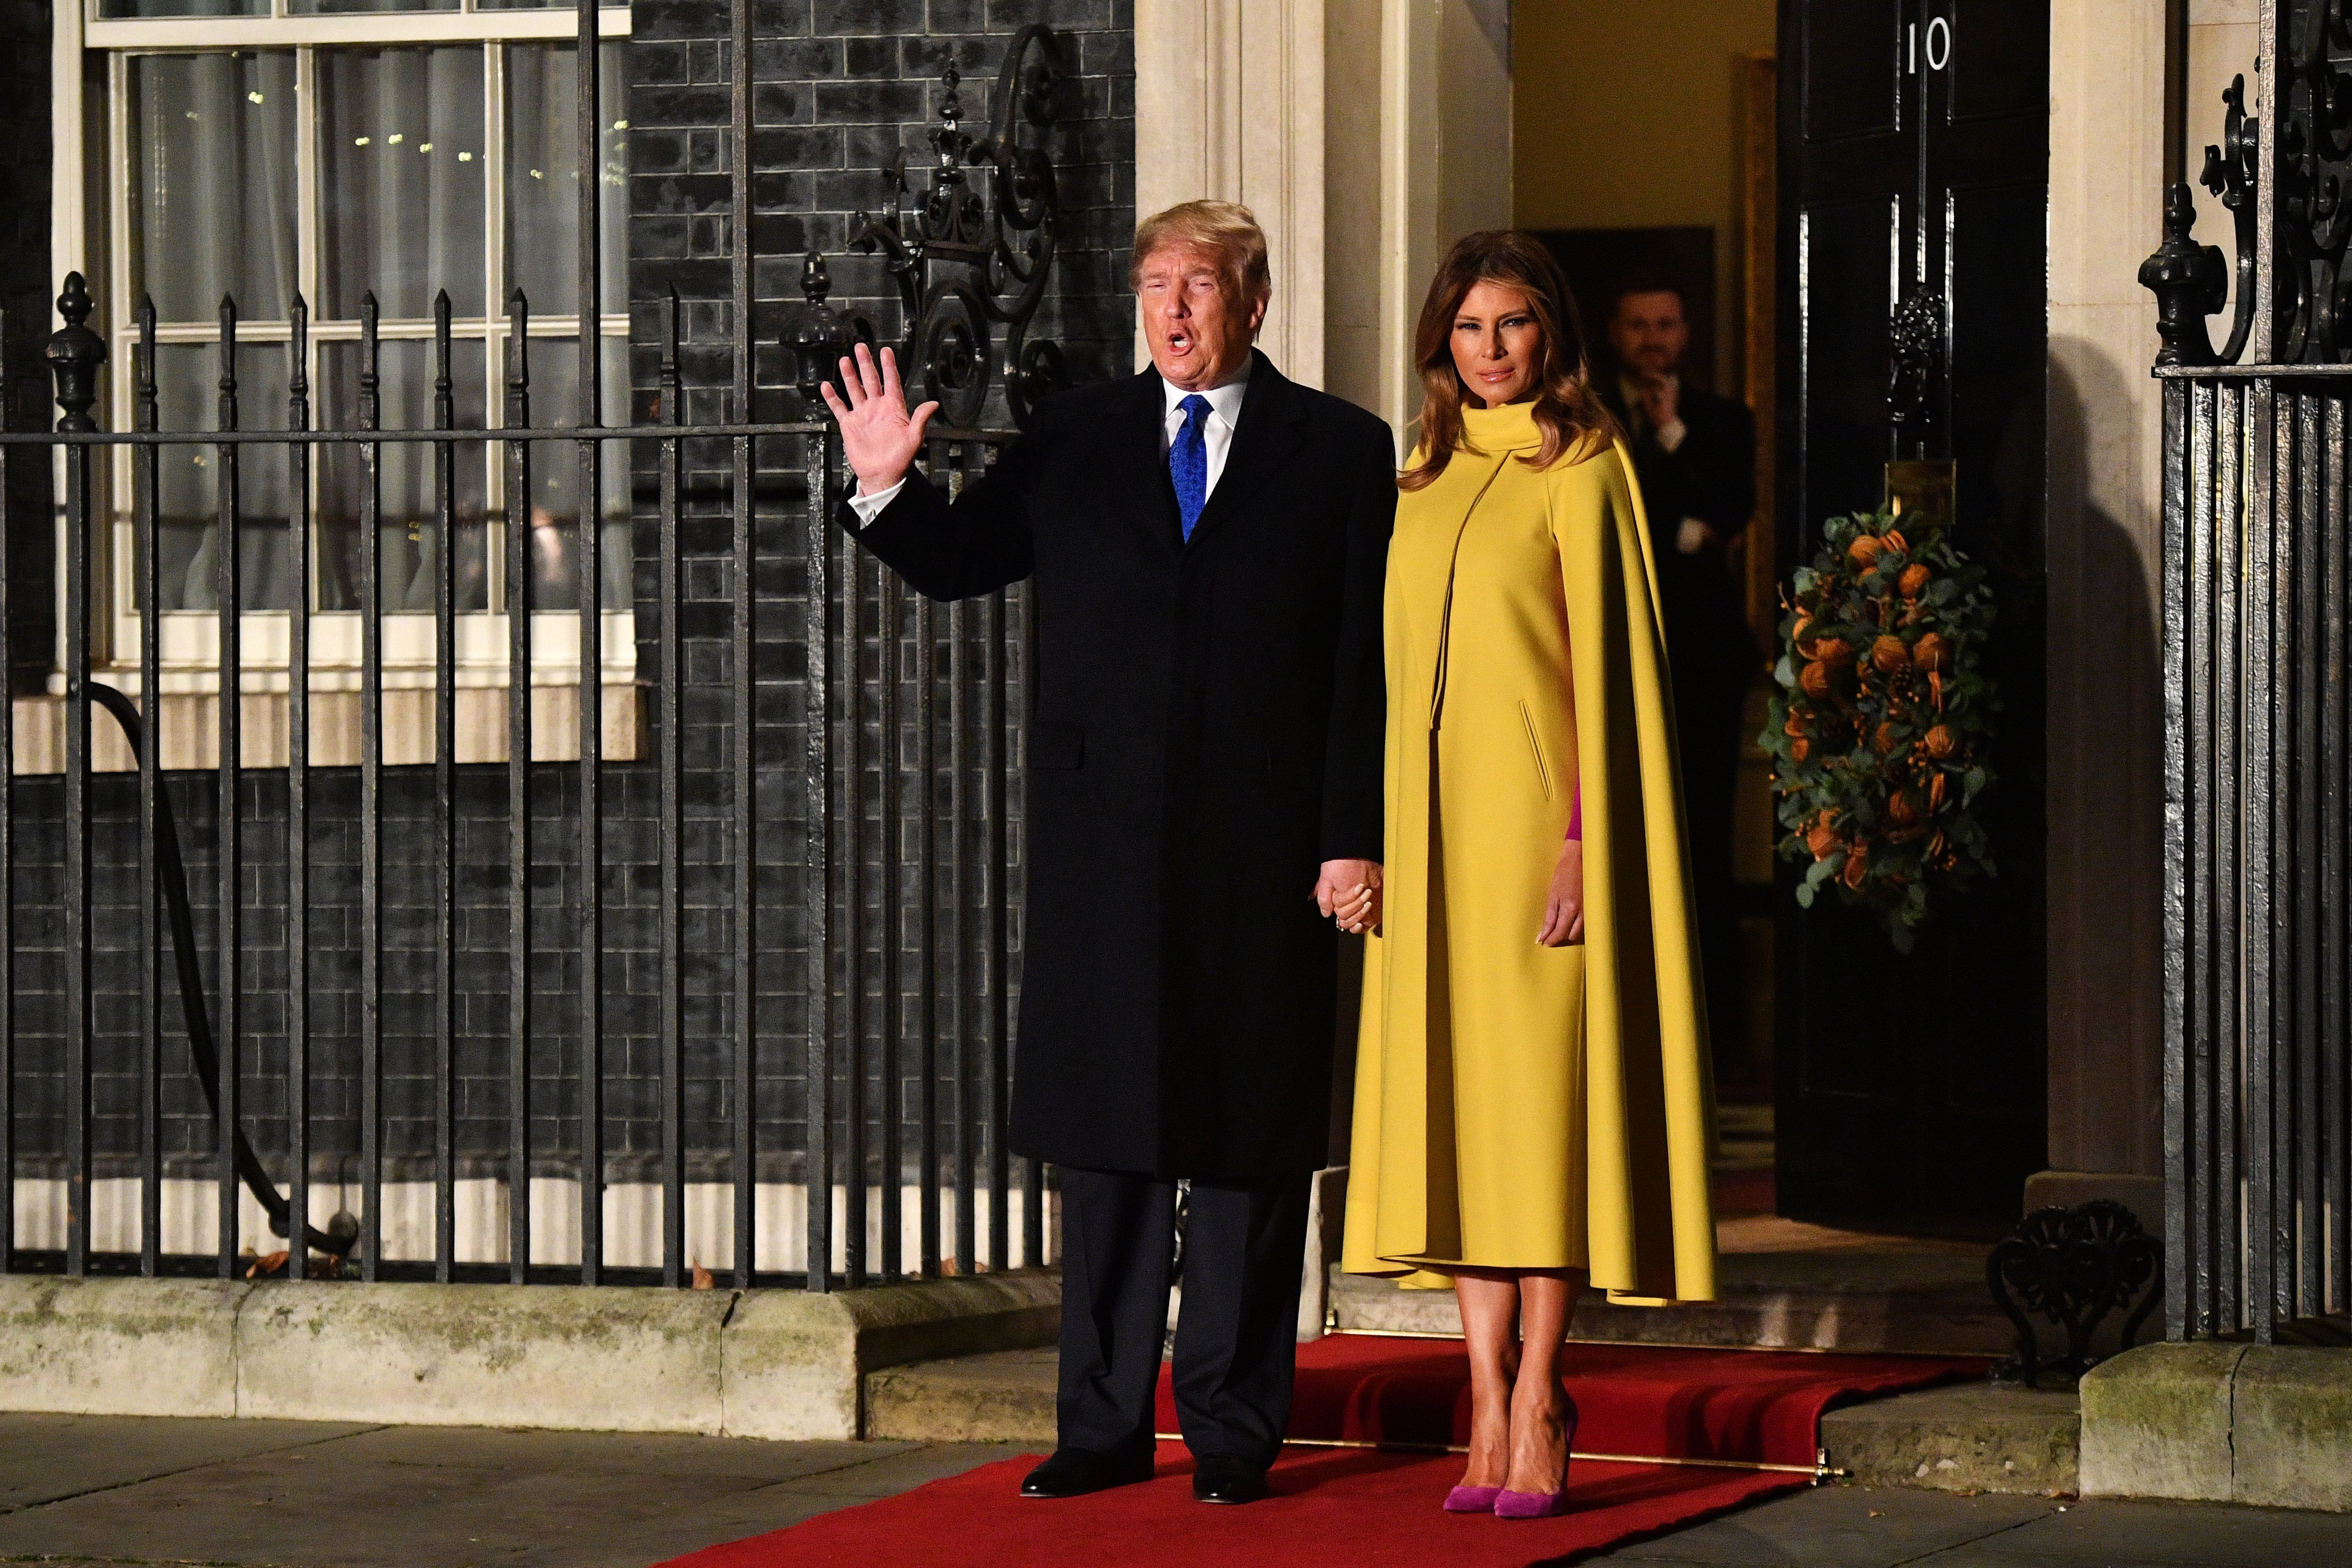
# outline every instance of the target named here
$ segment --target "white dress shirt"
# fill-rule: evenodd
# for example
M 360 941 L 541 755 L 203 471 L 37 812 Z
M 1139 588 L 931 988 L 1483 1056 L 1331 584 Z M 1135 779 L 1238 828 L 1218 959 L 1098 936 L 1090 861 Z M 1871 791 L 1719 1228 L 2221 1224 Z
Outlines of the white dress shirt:
M 1255 355 L 1251 356 L 1234 379 L 1200 394 L 1208 400 L 1211 408 L 1202 426 L 1207 466 L 1203 499 L 1213 492 L 1227 460 Z M 1186 415 L 1180 405 L 1192 394 L 1164 380 L 1165 412 L 1161 428 L 1160 457 L 1165 463 L 1175 437 L 1185 423 Z M 860 490 L 850 496 L 850 505 L 861 527 L 867 525 L 894 500 L 907 480 L 903 479 L 871 497 Z
M 1234 379 L 1200 394 L 1208 400 L 1211 408 L 1202 424 L 1206 462 L 1203 499 L 1213 492 L 1227 460 L 1255 355 L 1251 356 Z M 1188 417 L 1180 405 L 1192 394 L 1164 380 L 1165 411 L 1161 430 L 1160 456 L 1165 462 L 1175 440 Z

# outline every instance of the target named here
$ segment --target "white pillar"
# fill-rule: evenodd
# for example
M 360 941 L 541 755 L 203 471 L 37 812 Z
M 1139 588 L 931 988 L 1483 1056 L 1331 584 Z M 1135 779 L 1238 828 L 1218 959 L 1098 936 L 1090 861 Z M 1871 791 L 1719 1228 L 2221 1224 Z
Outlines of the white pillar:
M 1210 197 L 1239 202 L 1251 207 L 1268 236 L 1274 295 L 1259 343 L 1286 375 L 1312 385 L 1322 384 L 1324 367 L 1324 0 L 1139 0 L 1136 7 L 1137 117 L 1136 206 L 1139 219 L 1184 200 Z M 1139 333 L 1135 360 L 1139 368 L 1148 359 Z
M 1260 344 L 1291 377 L 1349 397 L 1402 427 L 1420 403 L 1409 364 L 1412 324 L 1437 257 L 1462 232 L 1511 221 L 1509 0 L 1136 0 L 1138 216 L 1205 195 L 1248 204 L 1268 233 L 1275 295 Z
M 1411 443 L 1406 424 L 1416 417 L 1422 396 L 1412 356 L 1412 336 L 1430 278 L 1446 248 L 1465 233 L 1512 223 L 1512 89 L 1508 0 L 1386 0 L 1382 26 L 1381 348 L 1375 408 L 1398 431 L 1401 447 Z

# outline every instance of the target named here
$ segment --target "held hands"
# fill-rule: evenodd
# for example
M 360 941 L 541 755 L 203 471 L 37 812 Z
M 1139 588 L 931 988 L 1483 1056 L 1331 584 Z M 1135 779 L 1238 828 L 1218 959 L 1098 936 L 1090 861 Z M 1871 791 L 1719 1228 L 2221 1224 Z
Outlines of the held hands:
M 1325 862 L 1312 897 L 1324 916 L 1331 918 L 1342 931 L 1360 935 L 1377 927 L 1381 913 L 1381 865 L 1364 859 L 1340 859 Z
M 1584 938 L 1584 915 L 1582 844 L 1578 838 L 1565 841 L 1549 890 L 1545 919 L 1538 938 L 1539 944 L 1553 947 L 1581 943 Z
M 867 345 L 859 342 L 855 349 L 856 363 L 846 356 L 838 362 L 846 401 L 829 383 L 821 384 L 822 395 L 839 425 L 845 458 L 858 477 L 862 494 L 876 495 L 901 481 L 923 444 L 927 424 L 940 406 L 936 401 L 923 403 L 909 415 L 892 349 L 882 348 L 878 371 Z

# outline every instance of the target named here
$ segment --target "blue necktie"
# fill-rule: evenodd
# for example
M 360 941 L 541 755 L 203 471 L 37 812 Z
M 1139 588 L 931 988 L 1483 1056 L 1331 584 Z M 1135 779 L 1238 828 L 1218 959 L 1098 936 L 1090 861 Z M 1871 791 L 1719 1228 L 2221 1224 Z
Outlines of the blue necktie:
M 1211 405 L 1203 396 L 1196 394 L 1185 396 L 1177 406 L 1186 415 L 1186 422 L 1171 441 L 1169 458 L 1171 479 L 1179 505 L 1182 535 L 1188 542 L 1203 508 L 1207 493 L 1207 458 L 1204 429 Z

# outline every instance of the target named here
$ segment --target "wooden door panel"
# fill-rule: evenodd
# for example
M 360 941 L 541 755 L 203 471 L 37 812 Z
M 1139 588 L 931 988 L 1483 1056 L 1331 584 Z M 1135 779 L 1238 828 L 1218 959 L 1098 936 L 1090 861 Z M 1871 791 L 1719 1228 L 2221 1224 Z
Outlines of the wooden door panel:
M 2041 457 L 2045 422 L 2046 359 L 2044 256 L 2048 206 L 2046 184 L 2016 182 L 1953 189 L 1946 193 L 1947 244 L 1950 256 L 1949 442 L 1969 503 L 1961 515 L 1964 546 L 1986 561 L 2035 573 L 2041 568 L 2045 479 Z
M 1803 138 L 1811 143 L 1895 132 L 1898 127 L 1904 40 L 1903 0 L 1822 0 L 1801 7 L 1800 79 L 1804 108 Z
M 2046 121 L 2049 109 L 2048 0 L 1943 0 L 1940 5 L 1931 2 L 1922 26 L 1922 66 L 1934 65 L 1925 51 L 1944 40 L 1931 37 L 1939 16 L 1949 34 L 1945 68 L 1949 85 L 1949 120 L 1954 122 L 2020 116 Z
M 1887 197 L 1813 205 L 1802 213 L 1800 223 L 1801 374 L 1798 384 L 1804 442 L 1798 478 L 1803 500 L 1796 514 L 1810 536 L 1828 515 L 1876 505 L 1883 487 L 1883 466 L 1888 456 L 1886 410 L 1890 319 L 1897 260 L 1895 208 Z

